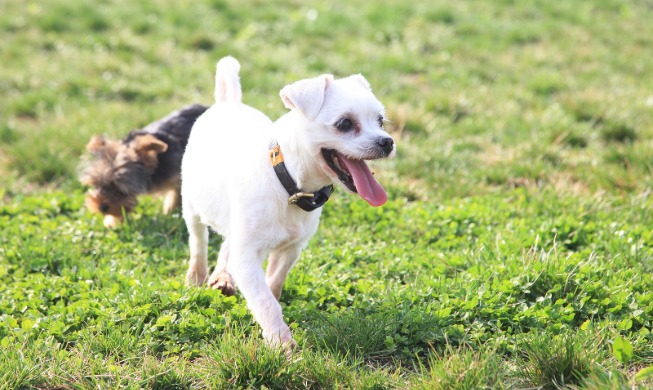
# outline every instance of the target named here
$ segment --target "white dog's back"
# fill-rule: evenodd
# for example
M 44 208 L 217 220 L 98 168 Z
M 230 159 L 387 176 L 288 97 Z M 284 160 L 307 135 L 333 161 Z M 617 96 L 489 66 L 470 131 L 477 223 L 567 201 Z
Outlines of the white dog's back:
M 266 132 L 272 122 L 267 116 L 258 110 L 241 103 L 241 90 L 238 73 L 240 65 L 233 57 L 225 57 L 217 65 L 215 88 L 216 103 L 198 118 L 192 130 L 182 163 L 182 199 L 185 212 L 197 211 L 204 222 L 220 232 L 227 228 L 230 209 L 230 192 L 244 183 L 253 183 L 246 176 L 252 173 L 260 172 L 261 167 L 268 164 L 266 156 L 270 137 Z M 256 183 L 257 187 L 267 183 Z M 255 193 L 256 189 L 246 192 Z

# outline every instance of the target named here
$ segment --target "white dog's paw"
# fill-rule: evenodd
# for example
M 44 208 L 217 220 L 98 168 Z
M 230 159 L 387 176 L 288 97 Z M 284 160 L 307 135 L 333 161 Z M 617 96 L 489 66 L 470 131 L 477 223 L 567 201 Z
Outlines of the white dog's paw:
M 206 273 L 202 273 L 197 271 L 198 270 L 193 270 L 189 269 L 186 276 L 185 282 L 187 286 L 199 286 L 203 284 L 205 282 L 206 278 Z
M 290 340 L 281 344 L 281 349 L 286 355 L 289 359 L 292 358 L 293 354 L 298 353 L 300 350 L 297 343 L 296 343 L 294 339 L 291 338 Z
M 270 347 L 275 348 L 280 350 L 289 358 L 291 358 L 293 354 L 299 350 L 297 343 L 290 333 L 290 330 L 288 330 L 282 334 L 281 337 L 266 337 L 264 334 L 265 341 Z
M 211 288 L 215 289 L 219 289 L 223 295 L 228 296 L 232 296 L 236 294 L 236 290 L 231 277 L 226 271 L 222 271 L 217 273 L 215 272 L 209 277 L 208 284 Z
M 296 342 L 292 336 L 289 328 L 287 328 L 283 331 L 278 333 L 267 334 L 264 332 L 263 336 L 266 342 L 269 346 L 273 348 L 277 348 L 281 350 L 290 358 L 293 354 L 295 352 L 299 350 L 298 346 Z

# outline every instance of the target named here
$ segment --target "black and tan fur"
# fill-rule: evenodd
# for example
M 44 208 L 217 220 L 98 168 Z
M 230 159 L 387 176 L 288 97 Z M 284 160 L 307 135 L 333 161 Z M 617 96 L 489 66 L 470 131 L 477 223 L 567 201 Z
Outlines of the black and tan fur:
M 181 160 L 194 122 L 209 107 L 195 104 L 183 108 L 138 130 L 131 131 L 126 137 L 119 141 L 111 140 L 99 135 L 94 136 L 87 145 L 88 154 L 80 165 L 80 181 L 89 188 L 86 204 L 91 211 L 103 214 L 105 227 L 113 227 L 123 220 L 124 213 L 129 213 L 136 205 L 138 196 L 145 193 L 165 193 L 164 213 L 169 213 L 179 204 L 180 174 Z

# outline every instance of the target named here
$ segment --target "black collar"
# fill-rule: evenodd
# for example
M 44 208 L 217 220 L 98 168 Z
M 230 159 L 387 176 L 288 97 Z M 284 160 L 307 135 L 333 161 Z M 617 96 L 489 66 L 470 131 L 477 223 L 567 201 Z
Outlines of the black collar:
M 334 189 L 333 185 L 328 185 L 313 193 L 302 192 L 298 187 L 286 168 L 280 147 L 276 141 L 273 141 L 270 146 L 269 155 L 275 173 L 281 183 L 290 196 L 287 203 L 296 205 L 305 211 L 312 211 L 324 205 L 329 198 Z

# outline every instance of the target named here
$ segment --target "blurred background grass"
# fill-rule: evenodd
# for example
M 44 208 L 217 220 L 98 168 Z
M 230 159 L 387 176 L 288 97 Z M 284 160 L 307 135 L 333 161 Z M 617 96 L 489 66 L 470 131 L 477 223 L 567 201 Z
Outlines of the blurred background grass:
M 271 2 L 255 0 L 166 1 L 162 0 L 85 2 L 54 0 L 46 2 L 7 0 L 0 3 L 0 29 L 2 33 L 0 87 L 0 175 L 6 196 L 49 186 L 78 189 L 74 170 L 87 141 L 96 132 L 118 137 L 190 102 L 212 103 L 214 62 L 228 53 L 241 60 L 244 100 L 276 118 L 285 111 L 278 97 L 279 88 L 298 79 L 324 73 L 342 76 L 362 72 L 385 105 L 400 150 L 397 160 L 375 164 L 390 190 L 413 199 L 458 197 L 521 186 L 538 190 L 545 187 L 581 195 L 603 191 L 619 193 L 643 192 L 652 186 L 653 61 L 649 61 L 653 37 L 653 4 L 649 1 L 473 1 L 463 2 L 425 1 Z

